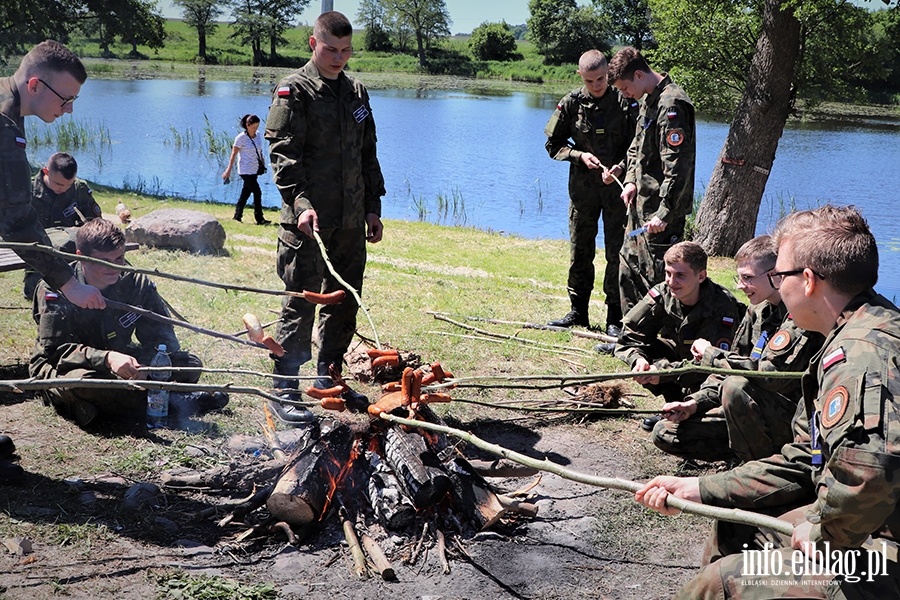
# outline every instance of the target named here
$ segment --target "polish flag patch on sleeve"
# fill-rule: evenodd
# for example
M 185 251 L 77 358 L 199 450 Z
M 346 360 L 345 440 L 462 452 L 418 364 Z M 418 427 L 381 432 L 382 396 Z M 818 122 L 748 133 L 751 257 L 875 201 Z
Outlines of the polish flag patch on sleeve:
M 57 293 L 50 290 L 45 291 L 45 301 L 53 301 L 58 300 L 59 297 Z
M 649 296 L 655 300 L 660 296 L 660 292 L 654 288 L 651 288 L 648 293 Z
M 20 137 L 16 136 L 15 141 L 16 145 L 21 148 L 25 148 L 26 146 L 26 140 L 24 137 Z
M 725 316 L 723 317 L 722 318 L 722 324 L 728 327 L 732 327 L 734 323 L 734 318 Z
M 277 88 L 277 95 L 280 97 L 287 97 L 291 95 L 291 90 L 289 86 L 282 86 Z
M 838 347 L 824 356 L 822 360 L 822 367 L 823 371 L 827 371 L 832 366 L 846 359 L 845 353 L 842 347 Z
M 673 108 L 674 109 L 669 109 L 667 112 L 667 117 L 668 119 L 672 119 L 677 118 L 678 114 L 676 110 Z

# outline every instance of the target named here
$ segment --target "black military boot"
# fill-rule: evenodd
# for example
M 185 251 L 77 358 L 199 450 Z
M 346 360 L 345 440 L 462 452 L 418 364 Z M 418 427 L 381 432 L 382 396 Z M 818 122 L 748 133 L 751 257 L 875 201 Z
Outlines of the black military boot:
M 589 302 L 589 298 L 578 297 L 570 294 L 571 310 L 565 316 L 560 319 L 548 322 L 548 325 L 558 327 L 564 327 L 568 328 L 578 326 L 589 327 L 588 308 Z
M 620 337 L 622 330 L 622 321 L 623 317 L 621 308 L 621 304 L 613 304 L 611 303 L 607 305 L 607 320 L 606 333 L 611 336 L 616 337 Z

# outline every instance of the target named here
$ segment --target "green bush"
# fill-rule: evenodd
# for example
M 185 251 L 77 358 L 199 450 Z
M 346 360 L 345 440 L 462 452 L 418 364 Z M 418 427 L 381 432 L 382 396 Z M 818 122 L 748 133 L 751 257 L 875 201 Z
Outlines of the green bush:
M 500 23 L 492 23 L 484 22 L 473 30 L 468 46 L 474 57 L 481 60 L 492 60 L 503 61 L 511 59 L 516 53 L 517 44 L 514 35 L 505 21 Z

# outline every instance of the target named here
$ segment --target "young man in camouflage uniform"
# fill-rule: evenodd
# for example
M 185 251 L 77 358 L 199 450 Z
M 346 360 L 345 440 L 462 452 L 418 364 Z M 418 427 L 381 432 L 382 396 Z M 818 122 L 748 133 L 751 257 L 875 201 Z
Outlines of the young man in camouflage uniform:
M 88 310 L 75 306 L 42 280 L 37 287 L 33 303 L 33 317 L 38 326 L 38 337 L 29 368 L 30 375 L 37 379 L 68 378 L 99 379 L 132 379 L 147 378 L 136 369 L 150 364 L 160 344 L 165 344 L 174 367 L 203 367 L 197 355 L 182 351 L 172 326 L 132 312 L 124 312 L 118 309 Z M 93 388 L 53 388 L 42 392 L 44 399 L 62 414 L 73 419 L 82 427 L 90 425 L 100 413 L 142 423 L 146 421 L 147 392 L 142 390 L 134 391 Z M 113 268 L 88 262 L 78 262 L 74 268 L 78 279 L 101 290 L 109 299 L 146 309 L 164 316 L 170 315 L 153 282 L 143 275 L 123 272 Z M 76 253 L 120 265 L 125 265 L 125 237 L 121 229 L 105 219 L 94 219 L 78 229 L 76 235 Z M 169 409 L 174 413 L 223 407 L 227 402 L 227 396 L 221 393 L 184 394 L 171 392 Z M 172 381 L 195 383 L 200 379 L 200 371 L 173 372 Z
M 635 137 L 628 151 L 628 167 L 621 196 L 627 208 L 626 236 L 621 250 L 619 283 L 623 311 L 627 312 L 655 285 L 665 278 L 663 255 L 669 247 L 683 239 L 686 216 L 691 214 L 693 206 L 696 137 L 693 105 L 686 93 L 665 74 L 653 71 L 638 50 L 626 46 L 610 60 L 608 76 L 610 82 L 627 98 L 644 98 L 640 109 Z
M 92 196 L 92 192 L 85 181 L 77 178 L 77 162 L 69 153 L 58 152 L 51 155 L 47 163 L 34 178 L 32 192 L 32 205 L 38 213 L 38 220 L 44 228 L 54 248 L 69 253 L 75 253 L 75 228 L 92 219 L 102 216 L 102 210 Z M 26 271 L 23 287 L 24 297 L 30 300 L 41 275 L 30 269 Z
M 50 243 L 31 206 L 31 170 L 27 159 L 24 116 L 33 115 L 48 123 L 73 110 L 73 103 L 87 76 L 81 61 L 61 43 L 47 40 L 38 45 L 26 54 L 13 76 L 0 80 L 0 182 L 0 238 L 9 242 L 36 242 L 46 245 Z M 21 258 L 50 281 L 73 303 L 86 308 L 101 308 L 105 305 L 100 291 L 77 281 L 72 270 L 64 260 L 37 252 L 17 251 Z M 23 478 L 24 472 L 19 466 L 0 459 L 0 484 L 17 482 Z M 11 441 L 3 446 L 2 455 L 11 454 L 15 447 Z
M 619 196 L 620 189 L 615 180 L 625 173 L 627 151 L 634 136 L 637 102 L 624 99 L 618 91 L 607 84 L 607 60 L 599 50 L 589 50 L 580 57 L 578 72 L 584 85 L 561 99 L 544 130 L 548 138 L 544 146 L 552 159 L 570 162 L 568 186 L 569 196 L 570 263 L 567 286 L 572 310 L 562 318 L 548 324 L 562 327 L 589 326 L 589 302 L 595 279 L 594 261 L 599 220 L 602 214 L 606 266 L 603 285 L 607 308 L 607 333 L 617 337 L 621 331 L 622 312 L 618 286 L 619 256 L 625 229 L 625 208 Z
M 661 382 L 662 377 L 650 373 L 667 368 L 673 363 L 690 359 L 692 345 L 697 338 L 713 339 L 717 346 L 726 350 L 731 348 L 737 321 L 745 307 L 725 288 L 708 279 L 706 274 L 707 256 L 702 247 L 692 242 L 679 242 L 665 253 L 665 283 L 654 286 L 640 302 L 624 316 L 623 331 L 615 347 L 615 356 L 628 364 L 633 372 L 647 372 L 647 375 L 636 377 L 635 381 L 655 394 L 664 396 L 668 401 L 680 400 L 697 389 L 705 378 L 701 375 L 687 374 Z
M 801 396 L 800 379 L 753 378 L 737 375 L 732 376 L 710 375 L 697 391 L 681 401 L 664 404 L 662 411 L 664 418 L 654 427 L 651 439 L 658 448 L 673 455 L 710 461 L 736 458 L 747 461 L 770 456 L 793 439 L 791 420 Z M 776 255 L 767 234 L 745 242 L 736 255 L 738 288 L 745 292 L 751 304 L 736 334 L 732 351 L 726 351 L 700 338 L 692 346 L 693 359 L 703 366 L 765 372 L 804 371 L 823 341 L 821 334 L 796 327 L 777 291 L 765 275 L 775 267 Z
M 779 453 L 725 472 L 697 478 L 656 477 L 637 491 L 635 500 L 668 516 L 679 512 L 666 506 L 667 495 L 715 506 L 751 509 L 794 523 L 792 537 L 746 526 L 717 522 L 699 574 L 678 593 L 675 598 L 724 598 L 773 598 L 900 598 L 900 566 L 897 561 L 897 538 L 900 533 L 900 404 L 896 401 L 900 394 L 900 310 L 873 290 L 878 274 L 878 247 L 864 219 L 853 207 L 826 207 L 795 213 L 782 220 L 773 237 L 779 251 L 775 270 L 769 275 L 799 327 L 826 335 L 822 350 L 813 358 L 802 381 L 803 399 L 794 418 L 794 441 L 784 446 Z M 833 564 L 835 552 L 845 565 L 852 556 L 856 566 L 853 576 L 811 575 L 802 553 L 816 561 L 821 574 L 823 551 Z M 764 574 L 744 560 L 768 543 L 771 570 Z M 869 569 L 873 555 L 881 561 L 877 569 Z M 802 551 L 799 561 L 791 549 Z
M 361 291 L 366 260 L 366 242 L 377 243 L 382 239 L 381 197 L 386 191 L 376 152 L 376 131 L 369 98 L 363 85 L 342 72 L 351 54 L 352 26 L 343 14 L 332 11 L 318 16 L 310 42 L 314 56 L 305 66 L 283 79 L 275 90 L 266 125 L 265 137 L 269 142 L 274 179 L 283 199 L 278 239 L 278 272 L 288 291 L 332 292 L 342 288 L 328 272 L 313 233 L 318 231 L 336 270 L 354 289 Z M 311 337 L 316 307 L 301 298 L 285 297 L 277 337 L 286 355 L 274 358 L 274 374 L 296 376 L 301 365 L 311 359 Z M 340 371 L 345 353 L 355 331 L 358 305 L 349 293 L 341 304 L 321 307 L 319 314 L 319 350 L 316 373 L 327 378 L 330 365 Z M 284 422 L 303 426 L 313 421 L 311 412 L 271 401 L 271 407 Z M 276 379 L 275 386 L 284 390 L 285 399 L 299 399 L 296 380 Z M 349 404 L 366 402 L 366 397 L 351 391 L 344 395 Z M 331 385 L 329 380 L 320 379 L 317 385 Z

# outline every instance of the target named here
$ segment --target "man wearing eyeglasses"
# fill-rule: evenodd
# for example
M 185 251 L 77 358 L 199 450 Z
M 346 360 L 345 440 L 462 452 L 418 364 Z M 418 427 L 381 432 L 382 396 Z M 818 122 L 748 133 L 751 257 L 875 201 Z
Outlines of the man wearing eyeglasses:
M 670 454 L 707 461 L 737 459 L 748 461 L 769 456 L 793 439 L 791 420 L 802 392 L 799 379 L 771 378 L 751 378 L 736 374 L 732 376 L 712 375 L 694 392 L 681 401 L 666 403 L 662 410 L 663 419 L 653 429 L 652 440 L 657 447 Z M 821 334 L 805 331 L 796 326 L 778 292 L 768 280 L 767 273 L 774 269 L 777 257 L 767 234 L 746 242 L 736 254 L 737 272 L 735 279 L 738 288 L 746 294 L 751 305 L 736 333 L 732 351 L 724 350 L 704 339 L 695 340 L 691 349 L 695 363 L 710 367 L 766 372 L 803 372 L 823 341 Z
M 9 242 L 36 242 L 49 247 L 50 242 L 31 205 L 31 173 L 26 152 L 24 117 L 29 115 L 36 116 L 49 124 L 64 114 L 72 112 L 72 105 L 87 75 L 82 63 L 73 53 L 60 43 L 49 40 L 36 46 L 24 58 L 13 76 L 0 80 L 0 186 L 0 238 Z M 102 295 L 96 288 L 79 282 L 74 276 L 74 270 L 62 259 L 38 252 L 16 251 L 24 261 L 41 273 L 50 286 L 60 291 L 73 303 L 83 308 L 97 309 L 106 307 Z M 0 459 L 0 484 L 18 482 L 24 474 L 21 468 Z M 0 458 L 7 453 L 0 444 Z M 11 442 L 4 447 L 13 447 Z
M 812 360 L 803 378 L 803 398 L 794 417 L 794 441 L 769 458 L 749 462 L 729 471 L 700 477 L 655 477 L 636 492 L 635 500 L 668 516 L 680 512 L 666 505 L 668 495 L 723 508 L 744 508 L 776 516 L 793 524 L 792 536 L 719 521 L 705 553 L 704 567 L 674 598 L 721 598 L 725 589 L 733 592 L 728 597 L 755 598 L 900 598 L 900 568 L 897 542 L 900 526 L 900 309 L 873 290 L 878 278 L 878 248 L 866 222 L 855 208 L 828 206 L 792 214 L 781 221 L 773 237 L 779 251 L 774 271 L 768 275 L 799 326 L 826 336 L 822 349 Z M 768 558 L 764 574 L 751 560 L 750 551 L 765 551 Z M 824 568 L 823 558 L 832 566 L 836 554 L 846 567 L 854 557 L 851 572 Z

